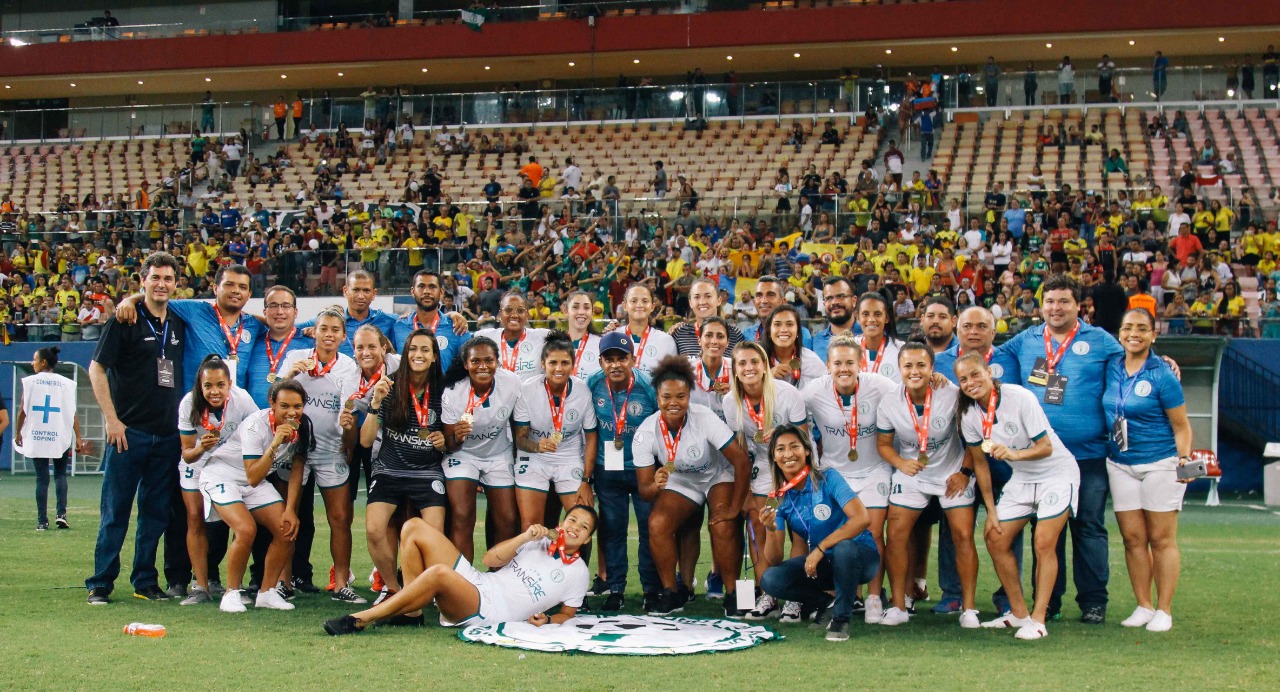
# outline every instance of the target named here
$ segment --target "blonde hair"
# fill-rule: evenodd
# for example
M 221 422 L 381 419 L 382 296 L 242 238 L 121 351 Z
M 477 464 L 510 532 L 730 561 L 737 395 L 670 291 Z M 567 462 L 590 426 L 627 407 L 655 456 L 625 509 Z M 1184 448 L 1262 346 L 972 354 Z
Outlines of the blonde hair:
M 828 362 L 830 359 L 830 352 L 836 348 L 852 348 L 856 353 L 860 361 L 861 359 L 863 348 L 856 340 L 855 336 L 851 333 L 844 333 L 833 338 L 828 345 Z
M 731 359 L 732 373 L 729 396 L 738 410 L 739 416 L 745 430 L 745 422 L 749 417 L 746 401 L 738 376 L 736 365 L 737 355 L 746 351 L 751 351 L 759 356 L 766 371 L 762 378 L 761 415 L 764 427 L 770 427 L 773 420 L 773 411 L 776 398 L 776 389 L 774 377 L 768 371 L 769 357 L 761 345 L 752 341 L 743 341 L 734 349 Z M 745 438 L 745 433 L 740 432 L 739 435 Z

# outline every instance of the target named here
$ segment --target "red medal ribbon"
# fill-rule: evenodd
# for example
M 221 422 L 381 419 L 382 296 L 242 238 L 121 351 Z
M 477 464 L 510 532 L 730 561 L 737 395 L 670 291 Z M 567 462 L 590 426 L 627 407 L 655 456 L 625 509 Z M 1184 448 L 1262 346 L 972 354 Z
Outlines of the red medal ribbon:
M 417 418 L 418 424 L 421 429 L 425 429 L 429 426 L 430 404 L 430 390 L 428 385 L 424 389 L 421 395 L 419 395 L 413 391 L 412 386 L 410 386 L 411 398 Z
M 982 434 L 983 440 L 990 440 L 996 412 L 998 395 L 998 389 L 993 385 L 992 389 L 986 409 L 982 417 Z
M 564 394 L 560 398 L 560 403 L 558 408 L 554 402 L 554 396 L 551 390 L 548 382 L 544 380 L 544 386 L 546 393 L 555 432 L 562 432 L 564 412 L 570 390 L 571 383 L 566 383 Z
M 474 410 L 483 404 L 493 392 L 496 387 L 496 379 L 489 391 L 484 396 L 477 399 L 475 396 L 475 392 L 473 387 L 469 389 L 468 402 L 465 411 L 468 414 L 472 414 Z
M 730 380 L 730 371 L 728 360 L 722 357 L 721 364 L 717 376 L 713 379 L 709 379 L 705 361 L 699 361 L 700 366 L 698 369 L 698 387 L 704 391 L 711 392 L 715 384 L 728 383 Z
M 277 426 L 274 410 L 269 410 L 269 422 L 270 428 L 273 434 L 275 433 Z M 296 443 L 298 439 L 298 431 L 296 428 L 289 441 L 291 443 Z
M 623 435 L 626 426 L 627 404 L 635 382 L 635 378 L 633 373 L 628 383 L 626 396 L 623 401 L 622 414 L 620 418 L 617 413 L 618 408 L 614 401 L 613 390 L 606 382 L 606 386 L 610 399 L 611 411 L 614 418 L 615 428 L 615 439 L 621 439 Z
M 652 329 L 650 325 L 646 327 L 641 337 L 637 342 L 634 335 L 631 335 L 633 342 L 637 344 L 634 355 L 638 363 L 642 356 Z M 629 327 L 627 327 L 627 331 L 629 332 Z
M 807 466 L 792 479 L 787 482 L 780 488 L 770 493 L 767 497 L 774 498 L 779 498 L 785 495 L 785 493 L 805 481 L 809 474 L 811 467 Z
M 659 414 L 659 427 L 662 434 L 667 456 L 667 463 L 674 464 L 678 450 L 679 443 L 683 430 L 683 423 L 681 429 L 676 432 L 674 439 L 670 434 L 669 429 L 664 418 Z
M 309 371 L 309 376 L 317 378 L 325 376 L 333 367 L 339 358 L 339 354 L 335 353 L 333 359 L 325 366 L 318 355 L 318 350 L 313 349 L 313 357 L 316 362 L 316 366 Z M 323 368 L 319 367 L 323 364 Z
M 846 430 L 850 440 L 849 444 L 851 449 L 856 447 L 858 436 L 858 417 L 857 394 L 857 385 L 856 383 L 852 401 L 852 412 L 850 416 L 850 422 L 846 424 Z M 844 405 L 840 394 L 833 380 L 833 391 L 835 395 L 837 404 L 844 415 Z
M 1051 341 L 1051 334 L 1050 329 L 1046 326 L 1044 330 L 1044 338 L 1046 357 L 1046 370 L 1048 374 L 1053 374 L 1056 366 L 1065 355 L 1067 350 L 1079 331 L 1080 325 L 1079 321 L 1077 321 L 1070 332 L 1055 352 L 1052 348 Z
M 440 321 L 440 315 L 438 311 L 436 311 L 434 320 L 430 326 L 426 328 L 435 333 Z M 415 330 L 424 328 L 420 322 L 416 310 L 413 315 L 412 324 Z
M 216 302 L 213 306 L 220 326 L 228 343 L 229 354 L 228 358 L 233 360 L 237 358 L 238 348 L 240 344 L 240 340 L 244 332 L 244 322 L 243 315 L 239 321 L 239 325 L 234 335 L 227 325 Z
M 580 558 L 578 553 L 569 554 L 565 545 L 565 534 L 563 529 L 557 528 L 557 538 L 552 540 L 548 548 L 548 556 L 554 556 L 559 552 L 559 557 L 564 564 L 571 564 Z
M 210 411 L 206 410 L 202 415 L 202 427 L 207 431 L 212 431 L 216 429 L 220 433 L 225 424 L 229 412 L 231 400 L 229 396 L 227 400 L 224 404 L 223 413 L 217 426 L 216 427 L 210 423 Z
M 574 359 L 572 374 L 576 375 L 578 371 L 579 365 L 587 347 L 589 345 L 590 333 L 584 333 L 584 334 L 581 340 L 581 344 L 577 349 Z
M 508 371 L 515 372 L 518 362 L 520 346 L 527 337 L 527 333 L 523 333 L 514 346 L 509 348 L 508 341 L 504 335 L 501 341 L 501 349 L 502 367 Z M 507 355 L 510 351 L 510 357 Z
M 750 418 L 755 424 L 757 428 L 757 432 L 763 433 L 765 429 L 764 424 L 762 402 L 758 406 L 760 410 L 757 413 L 757 405 L 752 402 L 748 399 L 743 397 L 747 404 L 747 412 Z
M 887 337 L 882 337 L 881 347 L 877 351 L 876 358 L 869 368 L 870 372 L 878 374 L 888 343 Z M 868 369 L 867 351 L 866 342 L 864 336 L 863 345 L 863 356 L 862 363 L 864 369 Z
M 362 372 L 359 386 L 357 391 L 348 398 L 353 401 L 363 399 L 370 390 L 385 374 L 386 367 L 385 361 L 373 377 L 366 381 Z
M 287 346 L 298 331 L 296 327 L 291 330 L 290 334 L 281 341 L 279 353 L 273 354 L 271 346 L 271 339 L 269 335 L 264 341 L 267 355 L 269 362 L 269 373 L 274 374 L 277 372 L 280 363 L 287 350 Z
M 904 391 L 914 428 L 917 436 L 917 440 L 920 453 L 927 454 L 927 446 L 929 434 L 929 425 L 931 417 L 932 387 L 926 387 L 926 393 L 923 417 L 919 417 L 916 413 L 915 406 L 911 399 L 909 392 Z

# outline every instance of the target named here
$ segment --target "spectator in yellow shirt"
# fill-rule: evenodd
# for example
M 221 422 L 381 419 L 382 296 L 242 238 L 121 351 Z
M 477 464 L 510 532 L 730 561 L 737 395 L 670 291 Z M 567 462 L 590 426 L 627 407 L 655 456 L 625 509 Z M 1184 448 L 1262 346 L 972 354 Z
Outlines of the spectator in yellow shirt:
M 355 242 L 355 248 L 361 251 L 361 261 L 367 271 L 373 272 L 377 272 L 377 266 L 379 243 L 373 236 L 371 230 L 366 228 L 361 235 Z
M 408 249 L 408 265 L 411 273 L 415 273 L 423 268 L 423 253 L 421 249 L 426 245 L 420 236 L 420 232 L 417 226 L 412 226 L 410 232 L 410 237 L 403 241 L 401 247 Z
M 73 310 L 78 309 L 80 302 L 80 292 L 74 289 L 69 276 L 65 275 L 62 278 L 59 289 L 55 295 L 56 301 L 59 306 L 65 308 L 70 306 Z

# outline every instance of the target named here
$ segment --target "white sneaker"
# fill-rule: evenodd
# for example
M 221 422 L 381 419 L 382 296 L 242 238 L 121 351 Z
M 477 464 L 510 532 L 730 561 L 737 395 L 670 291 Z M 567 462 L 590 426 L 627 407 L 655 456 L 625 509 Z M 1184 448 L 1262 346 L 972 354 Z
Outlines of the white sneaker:
M 865 624 L 879 624 L 884 614 L 884 610 L 880 596 L 876 595 L 869 595 L 865 601 L 864 620 Z
M 980 624 L 984 628 L 1020 628 L 1032 622 L 1031 617 L 1023 618 L 1019 618 L 1013 615 L 1012 612 L 1007 612 L 997 618 Z
M 220 602 L 220 610 L 224 612 L 235 613 L 246 612 L 247 608 L 241 599 L 241 590 L 237 589 L 228 589 L 224 594 Z
M 915 603 L 915 599 L 910 595 L 906 595 L 904 598 L 904 603 L 905 611 L 909 613 L 914 612 Z
M 959 619 L 959 623 L 962 628 L 971 629 L 980 628 L 981 624 L 979 618 L 979 611 L 975 609 L 965 610 L 961 615 Z
M 1154 632 L 1168 632 L 1173 626 L 1171 614 L 1164 611 L 1156 610 L 1151 620 L 1146 626 L 1146 630 Z
M 762 593 L 757 600 L 755 608 L 744 617 L 748 620 L 763 620 L 767 618 L 778 609 L 777 601 L 774 597 L 766 593 Z
M 792 601 L 786 601 L 783 605 L 779 622 L 792 624 L 801 622 L 802 618 L 802 610 L 800 602 Z
M 1027 617 L 1026 623 L 1015 633 L 1015 638 L 1022 640 L 1034 640 L 1047 637 L 1047 630 L 1044 624 L 1035 621 Z
M 909 621 L 910 615 L 904 610 L 896 607 L 892 607 L 884 612 L 879 622 L 880 625 L 889 626 L 895 626 L 907 623 Z
M 295 608 L 294 604 L 288 602 L 276 589 L 272 588 L 264 592 L 258 592 L 254 607 L 278 610 L 292 610 Z
M 1138 606 L 1131 615 L 1120 623 L 1122 626 L 1134 628 L 1143 627 L 1149 624 L 1156 615 L 1156 611 L 1144 607 Z
M 242 605 L 246 606 L 251 605 L 254 601 L 253 597 L 249 593 L 243 589 L 238 590 L 240 600 Z

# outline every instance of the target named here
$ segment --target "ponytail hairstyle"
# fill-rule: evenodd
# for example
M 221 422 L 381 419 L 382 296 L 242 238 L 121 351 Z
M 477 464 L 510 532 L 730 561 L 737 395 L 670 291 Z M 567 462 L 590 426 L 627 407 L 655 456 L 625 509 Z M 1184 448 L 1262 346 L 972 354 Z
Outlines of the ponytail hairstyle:
M 567 332 L 556 330 L 552 330 L 546 335 L 543 347 L 540 356 L 540 362 L 544 364 L 549 355 L 556 352 L 562 352 L 568 354 L 571 362 L 574 361 L 576 354 L 572 344 L 572 340 Z
M 886 343 L 900 341 L 897 337 L 897 330 L 894 312 L 889 301 L 884 295 L 878 291 L 869 291 L 864 293 L 859 297 L 856 308 L 859 313 L 863 304 L 869 301 L 874 301 L 878 302 L 882 305 L 885 314 L 884 327 L 884 339 Z
M 964 416 L 970 408 L 975 407 L 983 410 L 988 402 L 980 402 L 967 395 L 964 390 L 960 389 L 957 404 L 957 412 L 955 418 L 955 423 L 963 438 L 961 424 Z M 974 364 L 990 372 L 990 367 L 982 353 L 971 352 L 962 355 L 955 360 L 954 367 L 957 371 L 962 364 Z M 993 386 L 996 392 L 1000 392 L 1001 380 L 993 378 Z M 1145 313 L 1145 309 L 1138 309 Z
M 334 318 L 341 324 L 343 337 L 346 338 L 346 316 L 344 310 L 341 306 L 335 305 L 323 309 L 317 314 L 314 324 L 318 326 L 319 321 L 326 318 Z
M 395 347 L 386 334 L 377 327 L 372 324 L 366 324 L 359 326 L 352 336 L 353 344 L 356 336 L 363 332 L 370 332 L 376 335 L 380 345 L 384 351 L 384 355 L 387 353 L 395 353 Z
M 849 348 L 854 350 L 859 361 L 862 362 L 863 352 L 863 348 L 851 333 L 845 333 L 836 336 L 828 343 L 828 362 L 830 361 L 831 353 L 835 348 Z
M 295 448 L 295 453 L 305 456 L 310 452 L 314 451 L 316 444 L 312 423 L 309 417 L 305 413 L 299 418 L 298 442 Z M 268 391 L 268 403 L 275 403 L 280 393 L 287 391 L 299 395 L 305 403 L 307 394 L 302 384 L 293 378 L 281 378 L 271 385 Z
M 208 354 L 198 368 L 191 392 L 192 398 L 192 409 L 190 422 L 193 427 L 200 425 L 204 414 L 210 410 L 210 405 L 204 396 L 202 389 L 202 382 L 209 372 L 221 371 L 231 382 L 231 374 L 227 363 L 218 354 Z
M 430 393 L 425 403 L 429 408 L 433 398 L 439 400 L 443 393 L 443 374 L 438 343 L 433 332 L 425 328 L 419 328 L 412 331 L 406 338 L 400 356 L 400 363 L 393 379 L 393 386 L 390 400 L 391 404 L 384 425 L 395 430 L 404 430 L 412 419 L 416 422 L 416 410 L 411 400 L 413 395 L 410 381 L 412 377 L 408 354 L 409 347 L 415 338 L 422 336 L 428 337 L 433 355 L 433 361 L 427 372 L 427 384 Z M 371 411 L 369 415 L 378 415 L 378 411 Z
M 60 347 L 56 346 L 38 348 L 34 354 L 47 365 L 51 372 L 55 369 L 59 361 Z
M 495 359 L 500 357 L 497 343 L 488 337 L 476 336 L 464 343 L 458 357 L 452 361 L 448 370 L 444 373 L 442 387 L 447 389 L 457 383 L 470 378 L 465 366 L 466 362 L 471 358 L 475 350 L 482 348 L 489 348 L 494 353 Z
M 761 359 L 765 371 L 762 380 L 761 415 L 766 427 L 772 423 L 777 390 L 774 379 L 769 371 L 769 357 L 763 346 L 758 343 L 750 341 L 742 341 L 733 351 L 731 362 L 733 375 L 730 384 L 730 391 L 725 403 L 731 400 L 738 410 L 739 420 L 744 422 L 742 426 L 745 431 L 745 423 L 750 417 L 747 411 L 747 404 L 745 395 L 737 373 L 736 360 L 736 355 L 750 351 L 756 353 Z M 746 433 L 739 433 L 744 439 Z
M 574 290 L 563 300 L 562 305 L 565 310 L 567 322 L 567 307 L 576 297 L 581 296 L 587 299 L 588 303 L 592 306 L 592 319 L 588 322 L 587 329 L 587 334 L 592 334 L 599 335 L 599 329 L 596 324 L 594 316 L 594 310 L 595 300 L 591 293 L 583 290 Z

